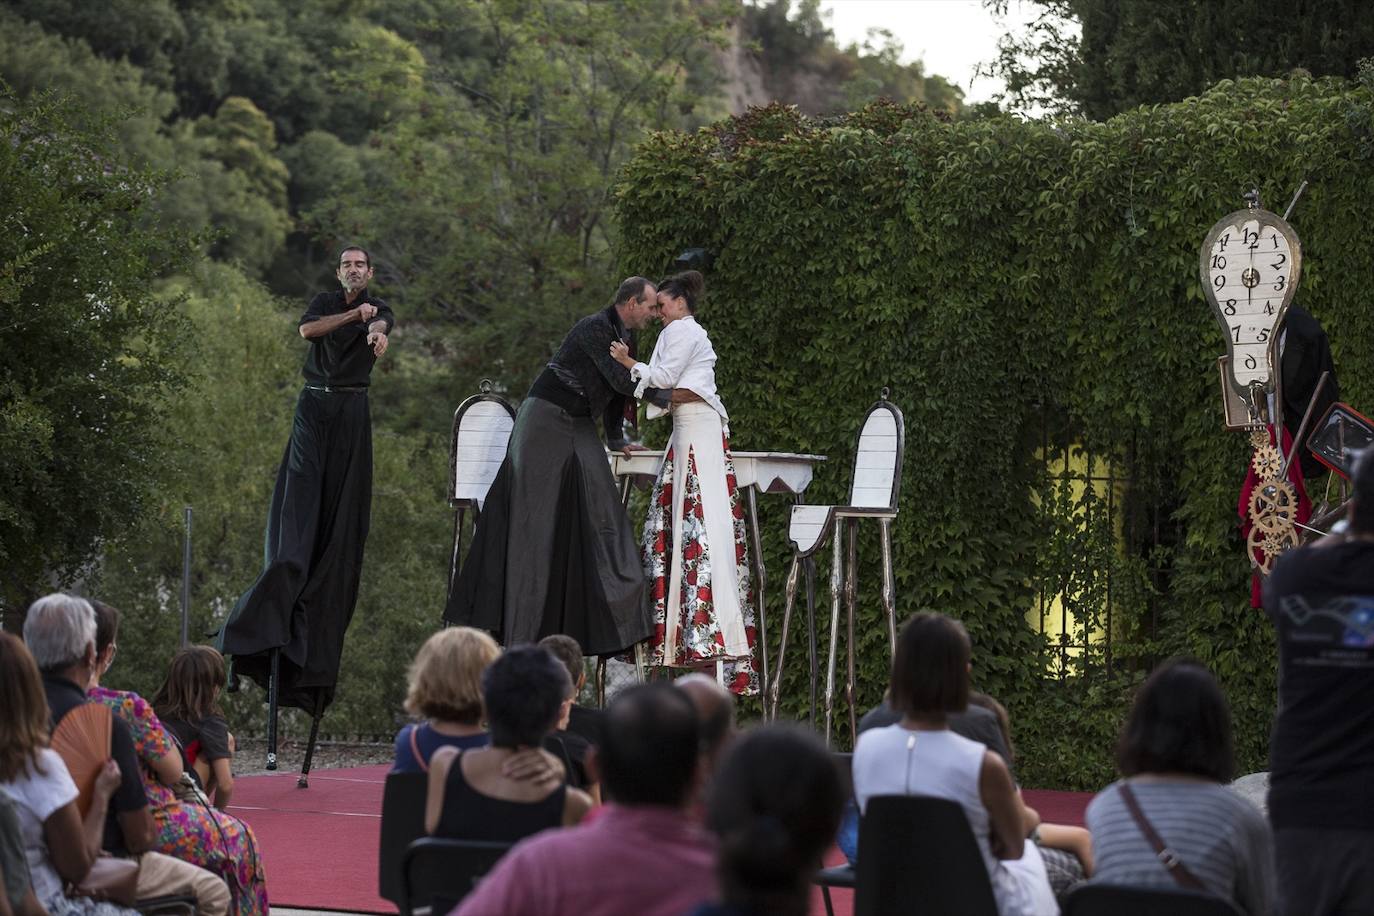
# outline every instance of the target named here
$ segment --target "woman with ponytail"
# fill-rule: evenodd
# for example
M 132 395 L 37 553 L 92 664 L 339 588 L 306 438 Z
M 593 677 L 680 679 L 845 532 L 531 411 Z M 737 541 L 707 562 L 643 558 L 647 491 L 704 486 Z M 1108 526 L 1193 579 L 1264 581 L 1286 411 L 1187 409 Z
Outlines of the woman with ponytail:
M 692 916 L 807 916 L 811 881 L 834 837 L 845 793 L 833 757 L 814 735 L 795 726 L 764 726 L 750 731 L 731 747 L 716 774 L 708 807 L 708 827 L 718 836 L 717 871 L 721 903 L 701 906 Z
M 637 362 L 619 340 L 611 345 L 610 354 L 627 369 L 638 384 L 637 398 L 648 388 L 689 390 L 700 399 L 672 406 L 674 430 L 652 494 L 643 536 L 643 558 L 650 589 L 654 621 L 650 665 L 679 668 L 713 668 L 720 683 L 737 695 L 758 693 L 758 684 L 753 662 L 755 623 L 751 602 L 744 513 L 728 444 L 728 416 L 715 387 L 716 354 L 705 329 L 695 320 L 704 292 L 704 279 L 698 271 L 689 270 L 665 279 L 658 287 L 657 300 L 663 326 L 648 364 Z

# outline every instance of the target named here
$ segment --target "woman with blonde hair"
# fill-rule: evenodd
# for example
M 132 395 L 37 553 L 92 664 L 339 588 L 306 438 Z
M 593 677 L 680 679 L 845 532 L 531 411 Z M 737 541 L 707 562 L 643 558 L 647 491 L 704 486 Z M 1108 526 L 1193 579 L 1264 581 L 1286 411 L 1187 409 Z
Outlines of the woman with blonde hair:
M 428 772 L 430 759 L 439 748 L 449 746 L 465 751 L 490 745 L 490 737 L 484 725 L 481 682 L 482 674 L 500 656 L 500 648 L 487 632 L 467 627 L 449 627 L 436 632 L 421 647 L 409 669 L 405 710 L 412 715 L 423 717 L 425 721 L 404 726 L 395 738 L 395 759 L 392 772 Z

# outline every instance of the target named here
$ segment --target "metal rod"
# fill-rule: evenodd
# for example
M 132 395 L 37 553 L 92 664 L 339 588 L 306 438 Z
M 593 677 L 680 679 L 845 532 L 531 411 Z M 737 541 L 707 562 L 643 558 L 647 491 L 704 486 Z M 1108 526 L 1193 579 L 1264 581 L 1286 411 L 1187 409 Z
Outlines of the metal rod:
M 1296 205 L 1308 186 L 1308 180 L 1304 179 L 1293 196 L 1283 215 L 1284 221 L 1288 221 Z
M 818 659 L 815 608 L 815 563 L 814 556 L 807 556 L 804 561 L 808 618 L 809 705 L 809 725 L 815 731 L 818 706 L 819 665 Z
M 832 563 L 830 582 L 831 590 L 831 605 L 830 638 L 827 660 L 826 682 L 824 699 L 825 711 L 824 735 L 827 747 L 831 746 L 831 734 L 833 714 L 840 617 L 843 566 L 842 539 L 838 530 L 839 520 L 834 520 Z
M 887 518 L 879 519 L 883 570 L 882 599 L 887 618 L 890 641 L 890 657 L 895 657 L 896 635 L 895 608 L 895 586 L 891 546 L 891 520 Z
M 270 655 L 270 665 L 268 689 L 267 757 L 266 770 L 273 771 L 277 769 L 278 686 L 279 684 L 280 648 L 272 648 Z
M 758 640 L 756 655 L 760 664 L 761 683 L 766 687 L 769 681 L 767 629 L 766 618 L 766 597 L 767 573 L 764 561 L 758 515 L 755 484 L 747 488 L 754 563 L 757 578 L 755 591 Z M 761 691 L 760 696 L 762 702 L 765 694 Z M 767 710 L 765 705 L 764 712 L 767 718 Z
M 192 561 L 192 534 L 193 510 L 191 506 L 185 506 L 184 511 L 184 528 L 183 563 L 181 597 L 181 620 L 180 645 L 185 648 L 189 643 Z
M 1285 456 L 1278 475 L 1281 479 L 1285 477 L 1288 469 L 1299 448 L 1318 399 L 1330 374 L 1329 370 L 1322 373 L 1313 392 L 1287 455 Z M 1275 436 L 1281 447 L 1281 430 L 1276 430 Z
M 780 699 L 780 689 L 790 628 L 790 623 L 795 601 L 800 561 L 799 555 L 794 553 L 785 584 L 785 600 L 780 637 L 779 652 L 771 683 L 765 673 L 765 682 L 768 686 L 769 704 L 769 718 L 776 720 L 778 714 Z
M 598 704 L 601 708 L 605 708 L 606 702 L 605 686 L 607 659 L 603 656 L 598 658 L 595 673 L 595 685 Z
M 846 642 L 847 654 L 846 700 L 848 708 L 848 716 L 851 729 L 851 749 L 857 738 L 856 691 L 856 670 L 855 627 L 857 589 L 857 520 L 848 518 L 845 522 L 848 545 L 848 555 L 845 579 L 845 591 L 847 622 Z

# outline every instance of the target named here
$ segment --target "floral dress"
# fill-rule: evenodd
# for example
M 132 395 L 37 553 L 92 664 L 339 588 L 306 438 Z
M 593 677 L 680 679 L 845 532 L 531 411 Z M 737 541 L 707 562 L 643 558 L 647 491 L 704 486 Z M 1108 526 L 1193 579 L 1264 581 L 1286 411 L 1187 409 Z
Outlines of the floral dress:
M 154 850 L 209 870 L 224 879 L 231 893 L 238 916 L 267 916 L 269 909 L 263 867 L 254 835 L 248 825 L 219 809 L 179 799 L 173 790 L 160 782 L 152 768 L 153 761 L 178 751 L 173 739 L 147 702 L 137 694 L 98 687 L 90 691 L 90 698 L 110 707 L 129 727 L 141 765 L 144 788 L 158 830 Z

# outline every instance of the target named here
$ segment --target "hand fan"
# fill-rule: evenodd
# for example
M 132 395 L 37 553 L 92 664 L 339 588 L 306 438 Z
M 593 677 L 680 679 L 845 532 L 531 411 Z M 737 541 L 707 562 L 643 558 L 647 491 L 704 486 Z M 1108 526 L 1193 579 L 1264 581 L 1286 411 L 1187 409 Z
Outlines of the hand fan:
M 51 747 L 63 760 L 79 792 L 77 803 L 83 818 L 91 806 L 97 774 L 111 755 L 112 711 L 107 707 L 97 703 L 87 703 L 71 710 L 62 719 L 52 735 Z

